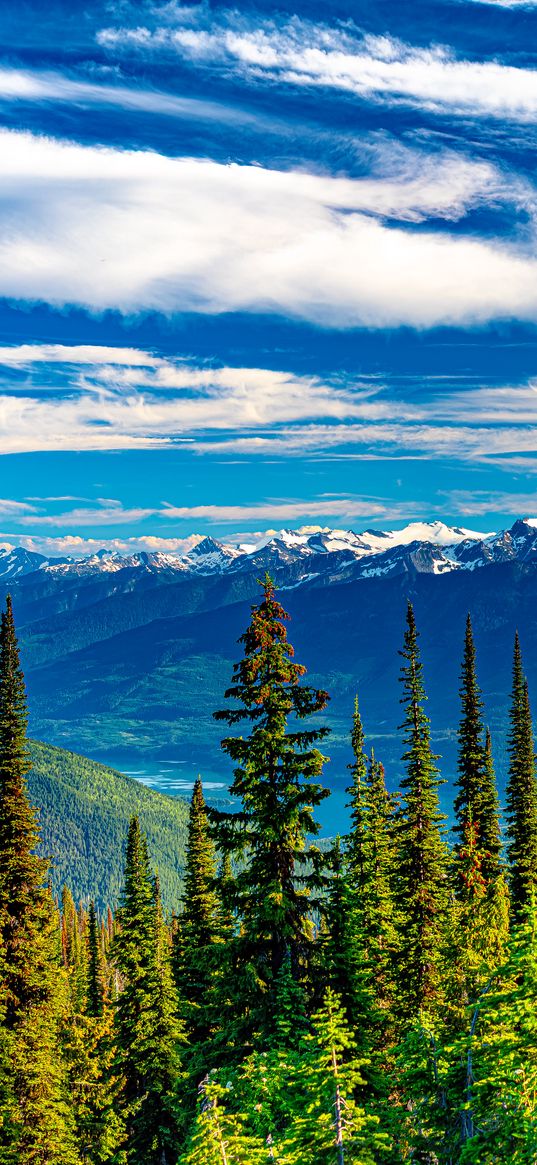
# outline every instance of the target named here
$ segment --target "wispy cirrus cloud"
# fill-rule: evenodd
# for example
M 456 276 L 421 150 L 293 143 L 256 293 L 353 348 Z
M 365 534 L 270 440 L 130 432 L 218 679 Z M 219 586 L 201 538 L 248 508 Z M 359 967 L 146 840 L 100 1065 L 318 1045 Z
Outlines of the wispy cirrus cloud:
M 0 415 L 4 433 L 3 454 L 53 450 L 107 450 L 163 448 L 180 444 L 196 454 L 288 457 L 298 453 L 305 456 L 370 459 L 436 457 L 456 459 L 463 462 L 497 463 L 506 469 L 537 452 L 537 385 L 531 380 L 520 385 L 461 385 L 459 380 L 427 383 L 417 397 L 414 384 L 407 399 L 394 393 L 389 380 L 377 375 L 363 380 L 343 373 L 323 378 L 264 368 L 216 367 L 133 348 L 26 344 L 0 348 Z M 91 524 L 92 512 L 82 507 L 76 512 L 80 523 Z M 109 506 L 111 523 L 122 521 L 114 501 Z
M 90 148 L 22 133 L 0 131 L 3 162 L 0 183 L 0 294 L 16 300 L 44 300 L 53 305 L 78 304 L 95 311 L 113 307 L 127 314 L 152 309 L 166 313 L 244 311 L 277 313 L 327 326 L 428 327 L 442 323 L 473 324 L 499 318 L 537 319 L 537 263 L 532 246 L 451 234 L 446 230 L 407 230 L 407 222 L 457 218 L 481 201 L 522 199 L 531 210 L 535 193 L 510 182 L 488 163 L 470 162 L 451 153 L 426 161 L 416 155 L 416 170 L 387 178 L 348 179 L 243 165 L 224 165 L 193 158 L 173 159 L 151 152 Z M 386 216 L 402 225 L 386 225 Z
M 304 518 L 321 517 L 335 519 L 369 518 L 386 515 L 392 504 L 380 498 L 322 495 L 306 499 L 276 498 L 241 504 L 206 504 L 183 506 L 168 502 L 156 507 L 126 508 L 118 500 L 108 505 L 95 505 L 82 509 L 75 507 L 62 512 L 48 513 L 34 509 L 31 515 L 26 513 L 16 514 L 15 519 L 19 526 L 48 527 L 70 532 L 86 526 L 104 528 L 117 525 L 131 526 L 150 518 L 157 524 L 172 521 L 206 522 L 211 525 L 257 521 L 297 522 Z M 184 539 L 165 539 L 169 547 L 185 543 Z M 153 535 L 153 548 L 161 547 L 162 539 Z M 144 543 L 148 544 L 148 538 L 143 538 Z
M 537 114 L 537 72 L 492 60 L 461 59 L 449 47 L 434 44 L 424 49 L 388 36 L 361 35 L 358 29 L 313 23 L 297 17 L 286 24 L 255 21 L 252 16 L 241 17 L 236 11 L 221 12 L 216 19 L 202 5 L 189 26 L 158 22 L 158 9 L 155 23 L 148 26 L 106 28 L 98 34 L 99 45 L 115 53 L 127 50 L 143 53 L 175 52 L 198 63 L 210 62 L 216 67 L 232 67 L 252 79 L 276 81 L 295 86 L 315 86 L 352 93 L 363 99 L 421 106 L 433 112 L 533 120 Z
M 37 513 L 35 506 L 25 501 L 20 501 L 4 498 L 0 498 L 0 516 L 5 517 L 12 517 L 20 521 L 25 515 Z

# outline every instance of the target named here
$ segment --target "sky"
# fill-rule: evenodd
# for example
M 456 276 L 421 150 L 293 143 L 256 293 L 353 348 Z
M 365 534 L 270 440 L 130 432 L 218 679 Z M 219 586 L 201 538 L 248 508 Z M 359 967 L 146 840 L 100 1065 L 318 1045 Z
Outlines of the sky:
M 249 4 L 52 0 L 20 0 L 0 13 L 0 540 L 53 554 L 86 553 L 98 548 L 174 550 L 192 532 L 222 537 L 285 526 L 396 527 L 419 518 L 493 531 L 537 509 L 537 0 L 370 0 Z

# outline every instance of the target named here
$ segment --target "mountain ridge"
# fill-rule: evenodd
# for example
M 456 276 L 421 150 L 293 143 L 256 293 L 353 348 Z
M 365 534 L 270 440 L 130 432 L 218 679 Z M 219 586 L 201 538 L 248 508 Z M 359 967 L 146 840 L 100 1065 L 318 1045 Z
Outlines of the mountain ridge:
M 318 526 L 309 526 L 271 531 L 256 536 L 240 535 L 230 541 L 218 540 L 209 535 L 192 535 L 188 549 L 182 553 L 144 550 L 130 553 L 103 548 L 88 555 L 60 558 L 48 557 L 26 548 L 6 543 L 0 550 L 0 583 L 20 582 L 29 576 L 40 574 L 62 579 L 82 579 L 98 575 L 129 571 L 173 577 L 180 573 L 220 574 L 237 571 L 247 571 L 270 565 L 287 565 L 298 560 L 317 559 L 327 556 L 347 569 L 368 569 L 366 560 L 383 558 L 392 554 L 392 561 L 407 559 L 414 554 L 414 568 L 436 573 L 458 569 L 472 569 L 496 561 L 519 557 L 530 549 L 533 554 L 537 549 L 537 519 L 519 518 L 510 529 L 494 533 L 481 533 L 458 526 L 450 527 L 438 520 L 427 522 L 412 522 L 398 530 L 368 529 L 362 532 Z M 392 565 L 386 559 L 388 571 Z

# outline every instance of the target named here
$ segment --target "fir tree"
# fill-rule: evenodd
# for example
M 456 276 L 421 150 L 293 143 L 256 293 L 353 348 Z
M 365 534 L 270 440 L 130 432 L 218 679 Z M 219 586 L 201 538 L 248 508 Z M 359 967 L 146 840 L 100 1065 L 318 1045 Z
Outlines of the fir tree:
M 510 715 L 509 755 L 510 759 L 507 789 L 508 849 L 511 866 L 511 897 L 514 914 L 518 920 L 522 917 L 537 888 L 537 781 L 536 777 L 533 732 L 527 684 L 524 677 L 518 633 L 515 637 L 513 668 L 513 679 Z
M 261 1140 L 248 1127 L 248 1119 L 245 1113 L 234 1111 L 229 1103 L 230 1091 L 215 1078 L 209 1076 L 200 1084 L 198 1113 L 188 1148 L 179 1160 L 179 1165 L 267 1165 L 267 1151 Z
M 490 978 L 469 1013 L 466 1038 L 455 1051 L 465 1064 L 466 1074 L 463 1108 L 461 1165 L 476 1165 L 489 1161 L 502 1165 L 528 1165 L 537 1158 L 537 946 L 534 907 L 530 904 L 524 922 L 515 927 L 505 961 Z
M 242 1042 L 256 1030 L 265 1035 L 271 1031 L 271 988 L 285 959 L 290 956 L 293 975 L 296 979 L 311 947 L 310 913 L 315 900 L 309 893 L 323 884 L 321 855 L 313 848 L 306 849 L 306 837 L 319 831 L 313 811 L 327 794 L 315 780 L 322 772 L 324 757 L 314 745 L 326 735 L 324 727 L 300 731 L 297 722 L 325 708 L 327 694 L 299 684 L 306 669 L 295 662 L 285 629 L 286 613 L 276 599 L 272 580 L 267 576 L 263 584 L 263 599 L 252 611 L 251 623 L 241 639 L 245 656 L 235 667 L 232 685 L 225 696 L 235 702 L 234 708 L 214 714 L 232 726 L 245 722 L 251 725 L 250 735 L 227 737 L 221 746 L 237 764 L 230 792 L 242 802 L 238 814 L 212 813 L 215 838 L 221 851 L 245 857 L 235 877 L 232 905 L 241 922 L 241 933 L 234 939 L 236 965 L 235 980 Z
M 355 1041 L 338 996 L 328 988 L 322 1006 L 312 1019 L 312 1032 L 305 1037 L 295 1072 L 288 1082 L 293 1094 L 295 1110 L 282 1144 L 283 1159 L 302 1165 L 313 1160 L 320 1165 L 352 1165 L 374 1165 L 378 1153 L 386 1148 L 386 1139 L 381 1133 L 377 1117 L 367 1114 L 355 1101 L 356 1090 L 364 1083 L 361 1073 L 362 1065 L 355 1057 Z
M 365 750 L 365 737 L 358 704 L 358 696 L 355 700 L 351 736 L 351 745 L 354 759 L 349 766 L 352 776 L 352 782 L 346 791 L 349 796 L 350 828 L 346 846 L 354 882 L 360 892 L 362 887 L 364 868 L 365 817 L 367 758 Z
M 401 1018 L 407 1023 L 438 1002 L 440 990 L 440 964 L 448 896 L 448 857 L 438 799 L 439 778 L 431 746 L 429 723 L 423 708 L 425 697 L 416 625 L 412 605 L 408 603 L 402 670 L 403 696 L 401 701 L 405 709 L 404 729 L 406 777 L 401 781 L 402 801 L 397 820 L 397 841 L 398 845 L 396 895 L 399 915 L 398 1002 Z
M 214 846 L 209 834 L 207 814 L 200 777 L 195 780 L 190 809 L 186 858 L 183 909 L 178 919 L 175 932 L 173 961 L 174 973 L 189 1041 L 195 1045 L 206 1043 L 216 1022 L 211 986 L 215 972 L 215 946 L 219 937 L 219 903 L 215 888 L 216 862 Z
M 459 743 L 457 793 L 454 806 L 457 819 L 456 833 L 461 847 L 471 819 L 475 828 L 475 836 L 481 852 L 481 872 L 487 886 L 500 875 L 500 841 L 499 810 L 490 745 L 490 735 L 485 743 L 482 716 L 483 702 L 476 675 L 476 658 L 471 619 L 468 614 L 466 628 L 460 692 L 462 715 L 458 732 Z M 461 891 L 460 878 L 456 889 Z
M 126 1122 L 126 1161 L 148 1165 L 170 1165 L 175 1162 L 178 1124 L 175 1090 L 179 1068 L 178 1049 L 182 1035 L 177 1016 L 178 1005 L 172 978 L 168 944 L 165 940 L 158 888 L 151 877 L 146 839 L 141 833 L 138 818 L 132 817 L 127 844 L 124 891 L 118 917 L 119 926 L 114 941 L 114 955 L 123 983 L 116 1006 L 115 1023 L 116 1058 L 114 1066 L 120 1080 L 117 1099 Z
M 10 1058 L 10 1098 L 0 1129 L 0 1155 L 4 1164 L 31 1165 L 39 1160 L 51 1165 L 76 1165 L 78 1157 L 75 1145 L 73 1115 L 69 1103 L 58 1029 L 67 1003 L 67 984 L 60 963 L 57 916 L 46 881 L 47 863 L 34 853 L 39 839 L 36 815 L 28 800 L 25 779 L 29 767 L 26 746 L 27 713 L 24 680 L 20 665 L 11 601 L 8 597 L 0 628 L 0 1056 Z M 0 1064 L 0 1081 L 4 1066 Z
M 89 907 L 87 941 L 88 959 L 87 996 L 86 1011 L 89 1016 L 96 1017 L 102 1015 L 103 1009 L 103 974 L 102 957 L 100 946 L 97 919 L 93 900 Z
M 322 988 L 329 988 L 339 997 L 352 1024 L 359 1029 L 363 1038 L 369 1025 L 374 1003 L 374 992 L 368 974 L 363 901 L 363 885 L 361 892 L 356 879 L 354 863 L 345 860 L 347 855 L 342 852 L 340 840 L 338 836 L 328 857 L 330 874 L 325 906 L 323 911 L 325 924 L 320 936 L 320 959 L 322 966 L 317 975 Z M 366 871 L 362 868 L 362 877 Z

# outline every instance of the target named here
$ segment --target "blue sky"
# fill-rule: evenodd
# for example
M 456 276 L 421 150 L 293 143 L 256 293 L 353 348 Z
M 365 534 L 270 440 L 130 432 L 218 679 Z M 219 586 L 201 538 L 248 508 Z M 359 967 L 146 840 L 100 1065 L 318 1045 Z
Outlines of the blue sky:
M 537 509 L 537 179 L 535 171 L 537 111 L 537 3 L 481 0 L 275 4 L 60 3 L 23 0 L 2 13 L 0 76 L 0 539 L 63 553 L 102 545 L 172 549 L 191 531 L 221 535 L 286 525 L 395 526 L 419 516 L 489 531 Z

